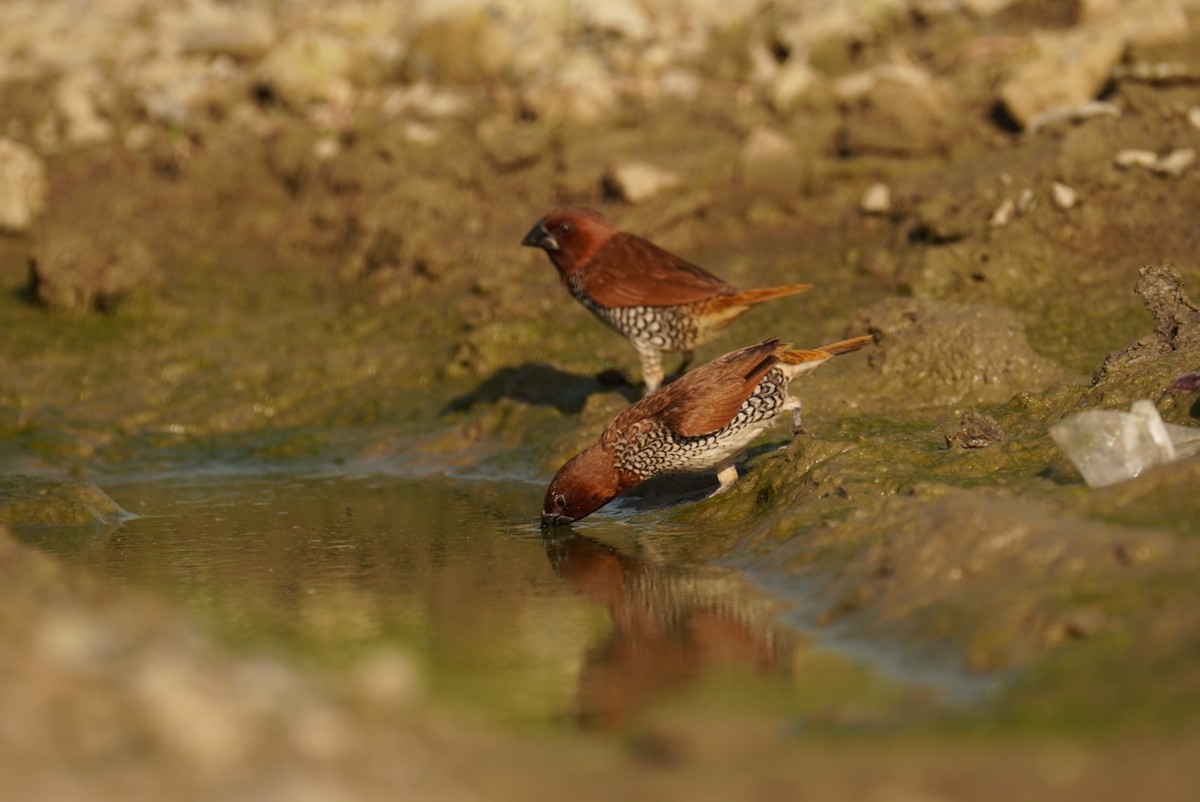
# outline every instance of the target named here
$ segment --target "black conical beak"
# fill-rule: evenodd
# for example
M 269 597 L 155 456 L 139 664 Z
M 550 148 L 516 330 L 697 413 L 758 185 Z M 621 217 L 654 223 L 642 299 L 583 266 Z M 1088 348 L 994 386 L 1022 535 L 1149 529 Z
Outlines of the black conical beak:
M 570 524 L 574 519 L 564 515 L 554 514 L 550 514 L 543 512 L 541 515 L 541 527 L 544 529 L 556 526 L 560 526 Z
M 521 241 L 522 246 L 541 248 L 547 251 L 556 251 L 560 248 L 557 240 L 553 237 L 542 221 L 534 225 Z

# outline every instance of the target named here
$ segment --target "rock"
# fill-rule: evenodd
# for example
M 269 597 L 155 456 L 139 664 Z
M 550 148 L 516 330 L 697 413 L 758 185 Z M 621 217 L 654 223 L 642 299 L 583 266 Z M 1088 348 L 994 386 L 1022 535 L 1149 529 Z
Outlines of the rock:
M 380 104 L 380 111 L 387 117 L 413 116 L 425 119 L 444 119 L 462 116 L 470 107 L 470 102 L 465 94 L 452 88 L 438 87 L 425 81 L 421 81 L 412 85 L 396 89 L 388 93 Z
M 946 436 L 947 445 L 952 448 L 971 449 L 984 448 L 995 443 L 1004 442 L 1007 438 L 1005 434 L 995 419 L 969 410 L 963 416 L 957 429 Z
M 345 39 L 321 31 L 308 29 L 294 32 L 272 47 L 258 66 L 256 73 L 258 80 L 267 87 L 284 103 L 296 109 L 303 109 L 312 103 L 340 100 L 344 94 L 352 59 L 351 46 Z
M 1111 75 L 1125 48 L 1125 36 L 1114 29 L 1092 27 L 1057 35 L 1044 35 L 1038 38 L 1039 56 L 1019 68 L 1000 89 L 999 97 L 1009 115 L 1022 127 L 1029 127 L 1045 115 L 1059 110 L 1082 106 L 1094 100 Z
M 643 42 L 651 38 L 653 31 L 652 21 L 644 9 L 644 4 L 631 0 L 607 0 L 603 3 L 589 3 L 581 4 L 577 7 L 580 24 L 587 30 L 616 37 L 634 42 Z
M 193 2 L 180 11 L 166 9 L 160 14 L 159 27 L 161 32 L 176 39 L 182 52 L 186 54 L 225 55 L 241 60 L 248 60 L 262 57 L 274 42 L 276 37 L 275 23 L 266 8 L 258 8 L 252 5 L 243 5 L 235 8 L 211 2 Z
M 114 313 L 121 306 L 132 301 L 144 301 L 157 292 L 163 280 L 152 254 L 137 240 L 122 239 L 118 241 L 90 235 L 81 230 L 56 228 L 40 235 L 31 260 L 29 289 L 31 296 L 46 307 L 75 312 L 98 311 Z
M 794 144 L 787 136 L 771 128 L 757 127 L 750 132 L 743 142 L 736 163 L 737 180 L 743 190 L 752 194 L 780 198 L 792 197 L 799 192 L 804 178 L 804 165 Z
M 1180 148 L 1173 151 L 1159 159 L 1153 170 L 1158 174 L 1177 178 L 1190 169 L 1196 161 L 1197 153 L 1195 148 Z
M 874 183 L 864 193 L 859 205 L 860 211 L 866 214 L 883 215 L 890 213 L 892 206 L 891 190 L 885 183 Z
M 913 156 L 943 152 L 953 144 L 956 127 L 955 101 L 948 88 L 922 69 L 905 65 L 886 65 L 838 82 L 834 90 L 848 107 L 844 122 L 838 133 L 838 149 L 849 155 L 874 154 Z
M 1114 164 L 1119 167 L 1126 168 L 1135 166 L 1153 169 L 1158 163 L 1158 155 L 1152 151 L 1141 149 L 1125 149 L 1118 152 L 1114 158 Z
M 1179 148 L 1164 156 L 1160 157 L 1152 151 L 1141 149 L 1125 149 L 1118 152 L 1113 159 L 1115 165 L 1122 168 L 1139 167 L 1149 170 L 1159 175 L 1176 178 L 1188 171 L 1196 161 L 1197 154 L 1195 148 Z
M 0 524 L 19 526 L 86 526 L 120 522 L 132 517 L 101 490 L 93 485 L 27 476 L 0 477 Z
M 46 166 L 40 157 L 28 147 L 9 139 L 0 138 L 0 231 L 21 232 L 27 231 L 44 206 L 48 189 Z
M 70 71 L 59 81 L 54 94 L 55 106 L 64 121 L 66 141 L 75 145 L 85 145 L 107 141 L 114 135 L 113 125 L 99 113 L 98 107 L 111 103 L 114 92 L 113 86 L 95 69 Z
M 1142 299 L 1154 322 L 1154 332 L 1121 349 L 1110 353 L 1093 375 L 1092 382 L 1095 386 L 1112 373 L 1123 369 L 1132 364 L 1155 358 L 1172 351 L 1188 349 L 1200 349 L 1200 310 L 1186 293 L 1180 273 L 1172 265 L 1150 265 L 1141 268 L 1134 290 Z
M 1052 185 L 1051 192 L 1053 200 L 1056 206 L 1061 209 L 1068 210 L 1074 207 L 1078 201 L 1078 193 L 1072 188 L 1060 182 L 1056 181 Z
M 870 389 L 881 403 L 908 408 L 1001 403 L 1021 391 L 1040 391 L 1064 375 L 1058 366 L 1030 349 L 1023 327 L 1011 309 L 891 297 L 857 314 L 847 329 L 875 333 L 877 346 L 867 351 L 870 365 L 877 378 Z
M 799 100 L 821 81 L 818 74 L 807 62 L 796 59 L 789 59 L 774 75 L 766 89 L 766 99 L 769 106 L 777 113 L 785 114 L 793 110 Z
M 553 69 L 549 69 L 530 79 L 522 95 L 523 102 L 536 116 L 586 123 L 596 122 L 616 108 L 619 97 L 615 76 L 595 54 L 581 51 L 573 54 Z
M 613 167 L 606 174 L 603 180 L 605 188 L 613 194 L 631 204 L 637 204 L 649 199 L 681 184 L 683 178 L 678 174 L 645 162 L 630 161 Z

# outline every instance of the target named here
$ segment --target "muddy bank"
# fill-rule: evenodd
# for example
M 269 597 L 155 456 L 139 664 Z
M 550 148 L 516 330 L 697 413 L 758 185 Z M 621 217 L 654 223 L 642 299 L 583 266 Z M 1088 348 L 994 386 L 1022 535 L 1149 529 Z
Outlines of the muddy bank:
M 662 720 L 632 758 L 610 745 L 513 744 L 343 677 L 326 687 L 290 667 L 229 660 L 152 599 L 128 598 L 5 540 L 3 561 L 5 625 L 4 695 L 42 729 L 9 730 L 10 776 L 31 799 L 55 782 L 80 799 L 194 788 L 194 794 L 288 795 L 302 777 L 330 799 L 398 792 L 450 798 L 515 787 L 525 796 L 591 792 L 593 776 L 615 759 L 631 795 L 683 789 L 702 798 L 753 780 L 851 797 L 947 793 L 965 783 L 973 798 L 1123 798 L 1130 787 L 1177 797 L 1192 763 L 1180 759 L 1200 717 L 1197 673 L 1195 460 L 1162 467 L 1121 486 L 1089 491 L 1046 431 L 1070 413 L 1152 399 L 1170 424 L 1197 425 L 1195 394 L 1162 395 L 1175 376 L 1200 368 L 1193 299 L 1200 293 L 1198 40 L 1195 3 L 914 3 L 720 7 L 706 3 L 608 4 L 605 12 L 523 4 L 443 14 L 432 4 L 163 4 L 110 0 L 81 29 L 69 4 L 5 3 L 0 33 L 0 472 L 0 521 L 15 525 L 101 523 L 122 515 L 101 490 L 113 478 L 194 471 L 415 470 L 544 479 L 638 394 L 634 353 L 567 297 L 542 257 L 517 246 L 522 232 L 554 204 L 586 203 L 740 286 L 809 281 L 815 290 L 753 311 L 697 355 L 703 359 L 774 334 L 803 347 L 869 331 L 878 341 L 799 384 L 810 436 L 791 442 L 781 431 L 755 446 L 731 492 L 696 504 L 708 479 L 649 488 L 619 513 L 670 561 L 721 560 L 769 577 L 805 623 L 907 660 L 995 678 L 999 691 L 943 731 L 901 721 L 897 740 L 819 743 L 718 716 Z M 1013 735 L 1104 732 L 1115 741 L 1043 751 L 1044 742 L 956 745 L 961 728 Z M 741 536 L 674 543 L 655 538 L 660 523 L 735 522 Z M 226 699 L 205 726 L 179 726 L 209 699 Z M 1139 270 L 1169 263 L 1180 280 L 1146 281 Z M 645 762 L 681 767 L 667 777 Z

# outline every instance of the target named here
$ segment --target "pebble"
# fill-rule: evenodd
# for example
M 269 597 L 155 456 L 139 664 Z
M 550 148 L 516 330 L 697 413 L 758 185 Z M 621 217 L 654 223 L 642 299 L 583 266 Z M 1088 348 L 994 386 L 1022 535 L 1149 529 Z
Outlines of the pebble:
M 1123 149 L 1116 154 L 1114 158 L 1114 162 L 1116 166 L 1124 168 L 1136 166 L 1151 169 L 1158 163 L 1158 155 L 1152 151 L 1141 149 Z
M 631 161 L 612 167 L 604 177 L 604 185 L 629 204 L 638 204 L 677 186 L 682 182 L 681 176 L 673 172 L 645 162 Z
M 1158 160 L 1157 164 L 1152 168 L 1156 173 L 1172 177 L 1178 177 L 1189 170 L 1195 162 L 1197 157 L 1196 148 L 1181 148 L 1175 150 Z
M 1056 206 L 1065 210 L 1073 208 L 1078 202 L 1078 193 L 1068 185 L 1055 181 L 1052 185 L 1051 191 L 1053 200 Z
M 1196 161 L 1197 154 L 1195 148 L 1179 148 L 1164 156 L 1160 157 L 1152 151 L 1143 149 L 1125 149 L 1118 152 L 1114 158 L 1114 163 L 1120 168 L 1140 167 L 1151 171 L 1157 174 L 1172 177 L 1178 177 L 1189 170 Z
M 860 211 L 866 214 L 885 215 L 892 210 L 892 201 L 890 188 L 885 183 L 874 183 L 864 193 L 859 205 Z
M 1200 106 L 1195 106 L 1190 108 L 1187 114 L 1187 118 L 1190 124 L 1194 127 L 1200 129 Z
M 12 232 L 23 232 L 29 229 L 35 219 L 41 212 L 44 206 L 48 189 L 46 165 L 31 148 L 13 140 L 0 137 L 0 229 Z

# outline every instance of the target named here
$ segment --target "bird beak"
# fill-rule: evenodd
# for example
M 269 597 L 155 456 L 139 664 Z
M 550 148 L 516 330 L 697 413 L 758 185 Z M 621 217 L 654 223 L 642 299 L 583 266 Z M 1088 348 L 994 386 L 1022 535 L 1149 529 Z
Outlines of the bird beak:
M 552 527 L 570 524 L 574 519 L 564 515 L 550 514 L 543 512 L 541 515 L 541 527 L 544 529 Z
M 557 241 L 550 233 L 543 222 L 541 221 L 534 225 L 521 241 L 522 246 L 541 248 L 547 251 L 555 251 L 559 250 L 559 245 Z

